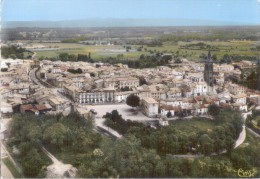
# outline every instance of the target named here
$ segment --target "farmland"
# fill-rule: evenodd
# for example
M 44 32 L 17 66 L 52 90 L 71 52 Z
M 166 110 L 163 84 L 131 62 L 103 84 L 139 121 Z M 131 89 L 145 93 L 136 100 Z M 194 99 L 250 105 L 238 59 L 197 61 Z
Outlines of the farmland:
M 145 45 L 127 45 L 131 47 L 131 49 L 127 51 L 124 45 L 88 45 L 76 43 L 46 43 L 32 44 L 37 45 L 44 46 L 45 48 L 36 50 L 37 54 L 36 57 L 40 58 L 41 57 L 53 58 L 58 57 L 60 53 L 65 53 L 77 55 L 78 54 L 87 54 L 91 53 L 91 57 L 95 60 L 100 60 L 105 59 L 111 57 L 113 58 L 120 57 L 124 59 L 134 60 L 139 58 L 141 54 L 145 55 L 149 55 L 159 53 L 164 53 L 171 54 L 175 57 L 185 58 L 196 61 L 201 59 L 203 55 L 207 54 L 208 50 L 212 50 L 212 55 L 215 55 L 218 60 L 222 59 L 225 54 L 231 55 L 246 56 L 250 56 L 255 57 L 260 55 L 260 51 L 255 50 L 256 46 L 260 44 L 260 41 L 237 41 L 196 41 L 188 42 L 184 41 L 174 42 L 165 42 L 160 46 L 153 46 L 153 47 Z M 203 44 L 203 46 L 197 45 L 198 44 Z

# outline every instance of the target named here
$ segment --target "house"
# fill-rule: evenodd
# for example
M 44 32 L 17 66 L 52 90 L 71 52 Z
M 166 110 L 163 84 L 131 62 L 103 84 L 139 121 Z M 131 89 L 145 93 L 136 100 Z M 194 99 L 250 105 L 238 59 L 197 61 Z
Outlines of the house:
M 139 85 L 139 79 L 134 77 L 130 77 L 132 76 L 128 77 L 115 77 L 104 79 L 104 87 L 113 87 L 117 89 L 119 89 L 127 87 L 131 89 L 135 87 L 138 87 Z
M 192 81 L 193 82 L 204 82 L 204 78 L 203 73 L 192 73 L 188 74 L 185 78 L 186 79 L 188 79 Z
M 64 85 L 62 91 L 63 94 L 69 98 L 74 101 L 76 101 L 76 96 L 78 96 L 78 95 L 81 91 L 81 90 L 74 86 Z
M 79 115 L 88 118 L 86 117 L 93 116 L 91 114 L 93 113 L 90 113 L 90 111 L 84 108 L 76 107 L 75 110 L 75 112 L 79 114 Z
M 245 94 L 239 94 L 237 95 L 230 95 L 231 97 L 231 102 L 233 103 L 237 103 L 246 104 L 247 95 Z
M 34 109 L 33 108 L 32 104 L 27 104 L 25 105 L 21 105 L 20 108 L 20 112 L 23 113 L 29 112 L 32 110 L 30 109 Z
M 163 105 L 160 107 L 161 115 L 161 116 L 166 117 L 173 117 L 177 111 L 181 110 L 181 108 L 179 107 L 168 105 Z
M 228 103 L 220 103 L 219 107 L 220 105 L 220 108 L 225 109 L 231 109 L 232 108 L 230 104 Z
M 208 91 L 208 88 L 206 82 L 202 82 L 204 81 L 200 82 L 194 83 L 193 94 L 195 96 L 206 95 Z
M 80 103 L 91 103 L 89 104 L 95 103 L 99 103 L 114 102 L 115 100 L 115 90 L 112 88 L 105 88 L 101 89 L 96 89 L 84 91 L 81 91 L 77 93 L 75 98 L 74 100 Z
M 144 114 L 148 116 L 149 117 L 156 117 L 158 115 L 159 105 L 157 101 L 152 98 L 143 98 L 141 101 L 141 108 Z
M 162 84 L 158 84 L 156 85 L 151 85 L 147 87 L 149 88 L 151 95 L 151 97 L 155 99 L 166 99 L 166 92 L 168 91 L 168 87 L 166 85 Z
M 126 101 L 126 99 L 129 95 L 134 94 L 136 94 L 136 92 L 132 91 L 127 91 L 125 92 L 115 92 L 115 102 L 121 102 Z
M 231 101 L 230 93 L 228 91 L 224 91 L 224 92 L 218 94 L 217 96 L 220 103 L 230 103 Z
M 182 85 L 181 88 L 183 98 L 184 97 L 192 97 L 193 95 L 193 91 L 190 86 L 186 85 Z
M 199 105 L 195 105 L 195 114 L 198 115 L 204 115 L 208 113 L 208 105 L 202 104 L 197 104 Z
M 7 103 L 3 101 L 1 101 L 0 110 L 0 111 L 2 114 L 11 113 L 13 112 L 12 105 Z
M 52 110 L 52 108 L 49 104 L 37 105 L 27 104 L 25 105 L 21 105 L 20 108 L 20 112 L 23 113 L 32 113 L 36 115 L 43 114 L 48 111 Z
M 49 100 L 48 100 L 50 105 L 54 108 L 53 109 L 58 111 L 60 110 L 64 110 L 67 106 L 68 108 L 68 101 L 65 100 L 61 98 L 57 97 L 52 97 L 54 98 L 49 98 Z
M 224 73 L 220 72 L 215 72 L 214 70 L 213 74 L 214 78 L 216 84 L 221 85 L 224 83 L 225 79 L 224 76 L 225 78 Z
M 183 98 L 176 98 L 178 99 L 174 98 L 172 99 L 161 99 L 160 102 L 162 104 L 174 106 L 182 106 L 183 104 Z
M 0 99 L 3 100 L 1 99 L 6 99 L 9 95 L 13 94 L 12 89 L 11 91 L 9 87 L 1 87 L 0 90 Z
M 148 85 L 143 85 L 141 86 L 140 86 L 134 89 L 136 92 L 137 90 L 137 94 L 140 98 L 140 99 L 144 98 L 151 97 L 150 89 L 149 89 Z
M 160 118 L 159 121 L 159 125 L 164 126 L 168 126 L 169 124 L 168 120 L 164 118 Z
M 171 88 L 169 89 L 171 90 L 167 91 L 166 96 L 167 99 L 177 98 L 181 98 L 182 97 L 182 93 L 180 89 L 175 87 L 176 88 Z
M 52 107 L 48 104 L 44 104 L 42 105 L 35 105 L 35 107 L 39 112 L 41 114 L 45 113 L 45 112 L 53 110 L 52 109 Z
M 240 94 L 244 94 L 246 90 L 246 88 L 240 85 L 229 83 L 228 85 L 228 89 L 231 94 L 236 95 Z
M 235 104 L 231 104 L 233 109 L 238 111 L 242 111 L 246 112 L 247 110 L 247 105 L 246 104 L 238 103 L 233 103 Z

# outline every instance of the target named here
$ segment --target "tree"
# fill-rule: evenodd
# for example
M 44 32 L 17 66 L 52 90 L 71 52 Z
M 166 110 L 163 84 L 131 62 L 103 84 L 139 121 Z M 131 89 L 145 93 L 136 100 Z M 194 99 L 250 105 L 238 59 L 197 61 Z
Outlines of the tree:
M 68 69 L 67 71 L 74 74 L 82 74 L 82 72 L 83 72 L 81 68 L 77 68 L 79 69 L 74 70 L 76 69 Z
M 91 77 L 95 77 L 96 76 L 94 72 L 91 72 L 90 75 Z
M 169 118 L 172 117 L 172 114 L 169 110 L 168 113 L 165 115 Z
M 77 61 L 77 56 L 73 54 L 69 54 L 71 55 L 68 55 L 68 61 Z
M 69 57 L 69 54 L 67 53 L 60 53 L 59 55 L 59 59 L 62 61 L 67 61 Z
M 132 94 L 128 96 L 126 100 L 126 104 L 132 107 L 136 107 L 139 106 L 140 98 L 137 96 L 133 94 Z
M 121 91 L 131 91 L 131 89 L 127 86 L 123 87 L 121 87 Z
M 174 62 L 175 63 L 181 63 L 183 62 L 179 59 L 181 58 L 176 58 Z
M 213 54 L 212 56 L 212 60 L 215 62 L 219 61 L 218 60 L 216 54 Z
M 139 80 L 139 85 L 141 86 L 145 84 L 147 84 L 147 82 L 145 78 L 144 77 L 140 77 Z
M 227 151 L 227 152 L 229 155 L 230 156 L 231 156 L 231 152 L 233 149 L 235 144 L 235 140 L 231 138 L 233 137 L 229 136 L 228 136 L 224 142 L 225 143 L 225 147 Z
M 258 119 L 257 126 L 260 127 L 260 119 Z
M 141 54 L 139 58 L 140 60 L 144 60 L 145 58 L 144 54 Z
M 50 143 L 58 146 L 62 145 L 66 135 L 67 131 L 66 127 L 61 123 L 56 123 L 46 129 L 45 130 L 43 135 L 43 139 L 46 141 L 49 141 Z
M 6 68 L 1 68 L 1 72 L 7 72 L 9 70 Z
M 8 67 L 9 68 L 11 64 L 10 62 L 6 62 L 6 64 Z
M 210 115 L 215 116 L 217 116 L 218 115 L 220 111 L 219 107 L 215 104 L 211 105 L 210 105 L 208 109 Z
M 37 177 L 41 169 L 41 167 L 44 162 L 43 160 L 35 148 L 34 148 L 27 151 L 27 155 L 25 157 L 23 165 L 22 163 L 23 173 L 28 177 Z
M 201 151 L 203 154 L 208 155 L 212 152 L 212 148 L 213 148 L 212 144 L 213 140 L 206 134 L 203 134 L 199 139 L 199 140 Z

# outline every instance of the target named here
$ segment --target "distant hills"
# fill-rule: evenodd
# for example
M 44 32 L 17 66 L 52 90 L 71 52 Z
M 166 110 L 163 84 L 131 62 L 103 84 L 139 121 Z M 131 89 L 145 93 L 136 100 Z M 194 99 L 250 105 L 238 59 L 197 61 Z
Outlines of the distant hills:
M 5 28 L 28 27 L 32 27 L 53 28 L 57 28 L 68 27 L 66 28 L 75 27 L 145 27 L 154 26 L 152 27 L 161 26 L 225 26 L 248 25 L 260 25 L 258 24 L 249 24 L 238 22 L 216 21 L 208 20 L 186 19 L 121 19 L 107 18 L 101 19 L 103 18 L 99 18 L 95 19 L 75 20 L 53 21 L 2 21 L 2 27 Z

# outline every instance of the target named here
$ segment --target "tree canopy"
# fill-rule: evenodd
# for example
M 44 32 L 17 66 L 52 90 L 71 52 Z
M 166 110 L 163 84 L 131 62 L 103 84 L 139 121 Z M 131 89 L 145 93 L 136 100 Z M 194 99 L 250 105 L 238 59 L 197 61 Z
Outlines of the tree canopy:
M 137 96 L 132 94 L 128 96 L 126 100 L 126 104 L 132 107 L 136 107 L 139 106 L 140 98 Z

